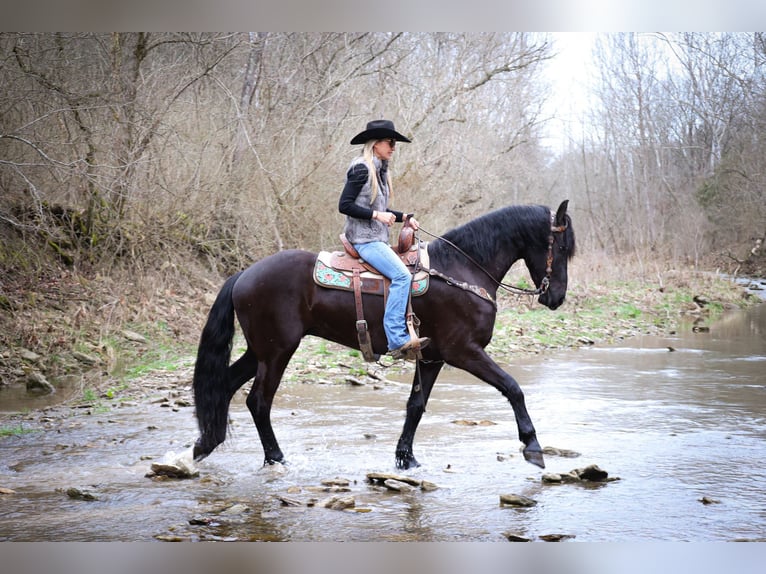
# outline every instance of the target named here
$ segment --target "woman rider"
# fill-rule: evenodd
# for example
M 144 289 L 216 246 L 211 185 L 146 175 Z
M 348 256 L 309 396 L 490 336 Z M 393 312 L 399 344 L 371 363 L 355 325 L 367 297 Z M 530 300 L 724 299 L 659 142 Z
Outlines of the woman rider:
M 391 281 L 390 289 L 386 304 L 383 323 L 390 354 L 398 358 L 409 357 L 431 341 L 427 337 L 411 339 L 406 326 L 406 311 L 411 283 L 411 274 L 389 245 L 389 228 L 396 222 L 407 221 L 416 231 L 420 225 L 413 216 L 389 208 L 392 192 L 391 178 L 388 168 L 397 141 L 410 143 L 409 139 L 396 131 L 391 120 L 373 120 L 368 123 L 365 130 L 356 135 L 351 141 L 351 145 L 364 144 L 362 153 L 351 162 L 346 175 L 346 180 L 339 202 L 339 211 L 346 216 L 344 234 L 363 259 Z

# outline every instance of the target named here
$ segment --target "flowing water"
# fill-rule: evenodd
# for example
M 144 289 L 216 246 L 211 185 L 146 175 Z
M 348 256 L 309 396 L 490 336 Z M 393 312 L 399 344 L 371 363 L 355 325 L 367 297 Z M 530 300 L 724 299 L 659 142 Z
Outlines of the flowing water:
M 525 463 L 520 453 L 512 411 L 497 391 L 460 371 L 447 369 L 440 376 L 415 439 L 415 453 L 422 467 L 401 473 L 394 468 L 394 450 L 402 424 L 409 385 L 405 379 L 385 384 L 359 386 L 290 382 L 282 385 L 273 410 L 274 427 L 290 465 L 263 468 L 260 443 L 240 393 L 232 403 L 230 439 L 199 466 L 200 476 L 193 479 L 158 481 L 145 477 L 151 464 L 169 451 L 184 452 L 197 434 L 188 390 L 157 383 L 167 402 L 140 401 L 108 408 L 70 409 L 57 406 L 17 424 L 42 431 L 0 437 L 0 488 L 14 491 L 0 495 L 0 540 L 34 541 L 241 540 L 316 541 L 501 541 L 511 534 L 535 540 L 549 534 L 573 536 L 575 541 L 705 541 L 766 540 L 766 313 L 766 304 L 727 315 L 707 332 L 685 331 L 668 339 L 644 338 L 616 346 L 587 348 L 520 360 L 506 369 L 520 381 L 542 445 L 580 452 L 576 459 L 548 455 L 544 471 Z M 541 483 L 546 472 L 565 472 L 595 463 L 619 480 L 595 485 Z M 439 485 L 436 491 L 393 492 L 367 483 L 366 474 L 375 471 L 402 474 Z M 337 477 L 349 479 L 349 491 L 336 495 L 354 498 L 355 510 L 337 510 L 306 505 L 333 495 L 320 490 L 322 480 Z M 536 506 L 521 509 L 500 506 L 500 494 L 519 494 L 536 500 Z M 284 506 L 279 496 L 298 502 L 301 506 Z

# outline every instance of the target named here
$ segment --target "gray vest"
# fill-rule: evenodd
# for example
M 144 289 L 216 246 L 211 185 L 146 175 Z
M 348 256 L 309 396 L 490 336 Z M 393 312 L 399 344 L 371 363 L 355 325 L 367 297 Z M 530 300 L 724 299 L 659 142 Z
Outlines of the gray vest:
M 347 239 L 353 244 L 380 241 L 388 243 L 389 239 L 389 227 L 376 220 L 368 220 L 353 218 L 347 215 L 344 230 Z M 354 202 L 358 205 L 381 212 L 386 211 L 388 205 L 389 193 L 387 182 L 382 182 L 378 177 L 379 187 L 378 192 L 374 202 L 371 201 L 372 195 L 372 180 L 373 174 L 369 173 L 367 181 Z M 359 156 L 351 162 L 349 169 L 355 165 L 364 161 L 363 156 Z M 380 170 L 381 160 L 374 158 L 374 164 L 376 168 L 376 172 Z

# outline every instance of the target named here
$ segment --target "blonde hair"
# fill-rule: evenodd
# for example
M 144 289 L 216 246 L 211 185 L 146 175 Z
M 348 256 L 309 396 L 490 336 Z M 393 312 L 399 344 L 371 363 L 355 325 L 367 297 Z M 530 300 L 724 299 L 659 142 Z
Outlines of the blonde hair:
M 368 168 L 369 173 L 372 180 L 371 184 L 372 190 L 371 202 L 374 202 L 377 196 L 379 189 L 378 177 L 373 158 L 374 158 L 374 153 L 373 148 L 375 144 L 383 140 L 369 140 L 364 144 L 363 153 L 362 153 L 364 161 Z M 393 189 L 390 171 L 386 171 L 386 182 L 389 194 L 389 204 L 393 196 Z

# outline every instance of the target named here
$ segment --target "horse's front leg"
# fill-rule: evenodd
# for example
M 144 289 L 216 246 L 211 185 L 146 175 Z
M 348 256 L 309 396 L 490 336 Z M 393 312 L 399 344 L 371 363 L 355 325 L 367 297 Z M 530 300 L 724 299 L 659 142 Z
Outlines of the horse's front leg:
M 420 466 L 413 453 L 413 442 L 415 433 L 423 414 L 435 381 L 444 363 L 440 362 L 426 363 L 419 361 L 417 366 L 413 381 L 411 392 L 407 403 L 405 423 L 396 448 L 396 466 L 400 469 L 407 469 Z
M 524 395 L 517 381 L 497 365 L 486 353 L 483 348 L 473 349 L 466 349 L 459 358 L 447 361 L 451 364 L 465 370 L 496 388 L 508 399 L 513 409 L 517 424 L 519 438 L 524 445 L 523 453 L 525 460 L 541 468 L 545 468 L 542 449 L 537 439 L 535 429 L 526 408 Z

